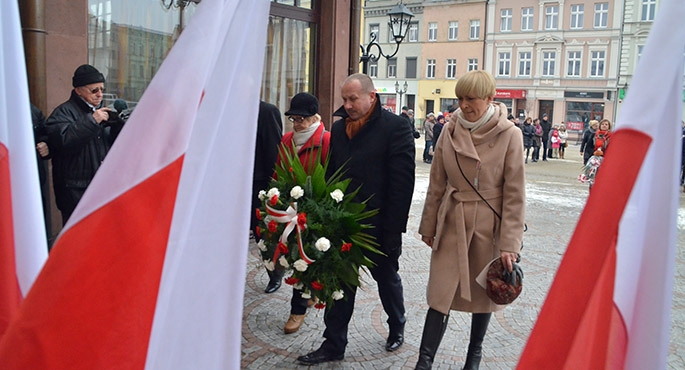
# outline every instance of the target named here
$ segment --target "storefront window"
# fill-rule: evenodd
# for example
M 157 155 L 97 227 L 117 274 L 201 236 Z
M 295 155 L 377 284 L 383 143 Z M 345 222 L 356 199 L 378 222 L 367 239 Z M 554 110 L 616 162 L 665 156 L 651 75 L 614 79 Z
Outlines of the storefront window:
M 193 3 L 187 6 L 184 11 L 174 6 L 167 9 L 160 0 L 89 0 L 88 47 L 88 62 L 93 65 L 105 75 L 106 83 L 105 104 L 109 105 L 117 98 L 126 100 L 131 108 L 135 106 L 173 44 L 179 32 L 193 15 L 196 7 Z
M 89 0 L 88 47 L 88 62 L 100 70 L 106 77 L 105 105 L 109 105 L 116 99 L 125 99 L 131 108 L 135 106 L 183 29 L 191 19 L 198 5 L 191 3 L 180 9 L 176 0 Z M 281 111 L 287 110 L 290 98 L 301 91 L 314 92 L 314 75 L 315 41 L 312 36 L 316 33 L 311 0 L 271 0 L 278 9 L 276 14 L 272 13 L 269 18 L 261 98 L 278 106 Z
M 447 112 L 451 109 L 457 110 L 458 106 L 458 99 L 440 99 L 440 111 L 443 112 Z
M 600 121 L 604 115 L 604 103 L 580 102 L 567 102 L 565 123 L 567 130 L 582 131 L 588 126 L 588 122 L 593 119 Z

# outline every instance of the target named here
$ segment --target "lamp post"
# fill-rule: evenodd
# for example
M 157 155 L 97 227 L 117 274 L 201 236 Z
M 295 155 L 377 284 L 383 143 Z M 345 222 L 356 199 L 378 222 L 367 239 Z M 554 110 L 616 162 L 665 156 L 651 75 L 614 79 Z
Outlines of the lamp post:
M 162 6 L 168 10 L 173 6 L 180 9 L 179 20 L 178 32 L 175 36 L 177 39 L 184 27 L 184 11 L 187 6 L 191 3 L 199 4 L 202 0 L 176 0 L 174 4 L 174 0 L 161 0 Z
M 395 83 L 395 90 L 397 94 L 399 94 L 400 98 L 399 99 L 399 103 L 396 107 L 396 114 L 399 114 L 401 108 L 404 104 L 402 99 L 403 95 L 407 92 L 408 86 L 407 82 L 405 81 L 401 90 L 400 87 L 398 80 Z
M 362 64 L 362 72 L 367 75 L 369 61 L 377 61 L 382 56 L 389 59 L 396 55 L 399 49 L 399 46 L 406 36 L 407 32 L 409 28 L 410 22 L 414 15 L 409 9 L 400 2 L 387 13 L 389 20 L 389 25 L 392 31 L 393 39 L 395 40 L 396 46 L 395 51 L 389 55 L 384 54 L 380 46 L 377 41 L 378 35 L 377 33 L 370 33 L 371 40 L 367 46 L 360 45 L 361 51 L 360 61 Z M 372 54 L 371 50 L 374 45 L 377 49 L 378 55 Z

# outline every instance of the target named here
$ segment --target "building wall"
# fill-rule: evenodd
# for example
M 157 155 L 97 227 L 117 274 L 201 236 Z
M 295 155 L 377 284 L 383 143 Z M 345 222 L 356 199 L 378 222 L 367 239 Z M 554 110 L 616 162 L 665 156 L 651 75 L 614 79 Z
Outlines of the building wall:
M 618 74 L 622 7 L 623 0 L 590 1 L 580 0 L 574 2 L 539 0 L 522 0 L 510 1 L 494 0 L 489 2 L 485 69 L 494 74 L 499 89 L 525 90 L 525 98 L 511 100 L 513 115 L 539 117 L 546 112 L 553 123 L 567 122 L 571 129 L 582 130 L 584 121 L 593 118 L 607 118 L 614 121 Z M 594 27 L 596 4 L 604 4 L 608 7 L 606 14 L 606 27 Z M 557 29 L 547 29 L 547 11 L 548 7 L 557 7 Z M 526 7 L 533 10 L 532 30 L 524 30 L 522 15 Z M 530 53 L 530 74 L 520 73 L 521 53 Z M 572 7 L 583 6 L 583 21 L 572 24 Z M 503 11 L 511 13 L 511 29 L 502 28 Z M 579 75 L 575 74 L 576 69 L 569 66 L 570 56 L 579 57 L 574 63 L 579 63 Z M 600 63 L 604 65 L 599 75 L 592 75 L 592 67 Z M 592 107 L 585 115 L 579 114 L 578 107 Z M 603 60 L 592 60 L 593 53 L 603 53 Z M 502 56 L 509 56 L 510 69 L 502 68 L 507 58 Z M 554 72 L 549 74 L 549 61 L 554 61 Z

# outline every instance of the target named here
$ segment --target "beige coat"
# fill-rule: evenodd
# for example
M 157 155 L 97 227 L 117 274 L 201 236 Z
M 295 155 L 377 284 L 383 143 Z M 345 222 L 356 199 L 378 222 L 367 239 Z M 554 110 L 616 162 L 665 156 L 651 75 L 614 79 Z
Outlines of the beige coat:
M 522 134 L 520 129 L 506 119 L 508 110 L 502 103 L 494 103 L 496 108 L 494 117 L 482 127 L 472 134 L 457 122 L 457 114 L 453 114 L 439 138 L 431 167 L 430 180 L 419 230 L 420 235 L 434 238 L 427 294 L 429 307 L 446 314 L 451 310 L 481 313 L 498 311 L 505 307 L 496 305 L 488 298 L 484 289 L 475 282 L 475 278 L 492 259 L 500 256 L 500 251 L 519 252 L 523 235 L 525 212 L 525 178 Z M 491 205 L 502 217 L 501 221 L 473 190 L 460 171 L 457 164 L 456 155 L 465 175 Z

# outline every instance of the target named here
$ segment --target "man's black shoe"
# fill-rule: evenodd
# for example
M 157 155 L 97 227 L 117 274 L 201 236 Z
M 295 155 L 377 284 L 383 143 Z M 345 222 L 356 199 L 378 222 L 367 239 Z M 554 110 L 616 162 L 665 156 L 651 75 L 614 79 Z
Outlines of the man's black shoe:
M 281 279 L 279 278 L 274 278 L 269 280 L 269 282 L 265 289 L 265 293 L 272 293 L 276 291 L 280 288 L 281 284 Z
M 301 364 L 306 365 L 315 365 L 321 363 L 333 361 L 339 361 L 344 359 L 344 353 L 340 354 L 331 353 L 322 347 L 308 354 L 298 357 L 297 359 Z
M 394 352 L 395 351 L 401 347 L 404 341 L 404 338 L 403 333 L 401 333 L 394 335 L 390 335 L 387 340 L 385 347 L 386 351 L 390 352 Z

